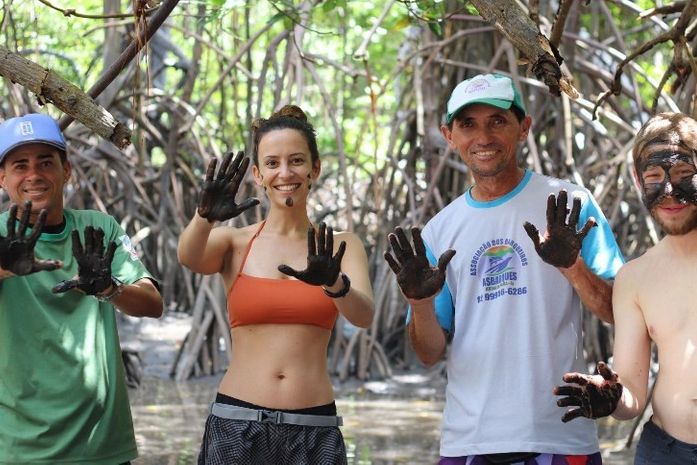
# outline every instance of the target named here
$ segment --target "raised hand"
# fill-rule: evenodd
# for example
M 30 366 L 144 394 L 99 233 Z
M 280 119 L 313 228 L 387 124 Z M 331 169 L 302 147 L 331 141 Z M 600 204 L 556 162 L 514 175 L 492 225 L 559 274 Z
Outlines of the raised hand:
M 315 239 L 315 230 L 311 225 L 308 229 L 308 247 L 307 268 L 301 271 L 295 270 L 287 265 L 283 264 L 278 266 L 278 270 L 285 274 L 293 277 L 312 285 L 322 285 L 331 286 L 335 284 L 341 270 L 341 261 L 345 252 L 346 242 L 342 241 L 339 246 L 337 253 L 333 256 L 333 231 L 331 227 L 327 227 L 325 223 L 320 223 L 319 227 L 318 240 Z
M 584 239 L 592 227 L 598 226 L 593 218 L 589 218 L 579 233 L 576 228 L 580 215 L 581 201 L 578 197 L 574 198 L 573 205 L 567 223 L 566 219 L 567 211 L 567 194 L 566 190 L 561 190 L 557 199 L 553 193 L 548 197 L 546 214 L 547 218 L 547 230 L 542 240 L 536 227 L 528 222 L 524 222 L 524 229 L 532 240 L 539 256 L 547 263 L 556 267 L 568 268 L 576 262 Z
M 76 278 L 60 282 L 51 290 L 55 293 L 61 293 L 76 288 L 88 295 L 98 295 L 113 285 L 111 265 L 116 248 L 116 243 L 111 240 L 106 251 L 104 245 L 104 234 L 103 229 L 86 226 L 84 233 L 84 249 L 80 239 L 78 230 L 72 230 L 72 240 L 73 254 L 78 264 L 78 274 Z
M 47 211 L 42 208 L 30 235 L 25 235 L 29 222 L 29 217 L 32 205 L 31 201 L 26 201 L 19 225 L 19 230 L 15 229 L 18 206 L 13 204 L 10 208 L 7 223 L 7 236 L 0 236 L 0 268 L 16 275 L 26 275 L 45 270 L 50 271 L 62 267 L 62 262 L 55 260 L 36 260 L 34 253 L 34 248 L 46 221 Z
M 579 417 L 584 417 L 594 419 L 610 415 L 614 412 L 622 395 L 623 387 L 618 379 L 618 375 L 611 370 L 604 362 L 598 362 L 598 375 L 586 375 L 578 373 L 568 373 L 563 376 L 564 382 L 576 384 L 577 386 L 568 385 L 555 387 L 554 395 L 567 396 L 557 400 L 557 405 L 561 407 L 572 406 L 577 407 L 568 410 L 562 417 L 562 422 L 567 422 Z
M 249 158 L 244 157 L 244 151 L 239 151 L 233 161 L 233 153 L 229 153 L 225 156 L 216 176 L 217 157 L 210 161 L 202 187 L 198 209 L 198 214 L 210 222 L 223 221 L 236 217 L 246 210 L 259 204 L 259 200 L 255 198 L 246 199 L 239 205 L 235 203 L 235 198 L 244 175 L 250 162 Z
M 427 258 L 424 244 L 419 229 L 415 227 L 411 230 L 414 247 L 413 250 L 402 228 L 397 227 L 394 233 L 390 233 L 388 236 L 395 258 L 388 251 L 383 256 L 396 276 L 398 284 L 403 294 L 409 299 L 417 300 L 431 297 L 437 294 L 443 286 L 445 279 L 445 269 L 456 252 L 453 248 L 447 250 L 440 256 L 437 267 L 432 267 Z

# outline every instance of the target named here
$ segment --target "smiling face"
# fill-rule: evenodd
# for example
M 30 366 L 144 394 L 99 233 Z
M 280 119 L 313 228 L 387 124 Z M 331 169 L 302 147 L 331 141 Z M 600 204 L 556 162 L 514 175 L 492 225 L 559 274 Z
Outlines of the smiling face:
M 457 151 L 464 162 L 472 172 L 475 178 L 494 177 L 501 175 L 516 177 L 517 169 L 516 153 L 518 144 L 526 138 L 531 122 L 530 117 L 526 117 L 520 122 L 511 110 L 505 110 L 483 104 L 473 104 L 461 110 L 456 116 L 452 123 L 451 127 L 443 126 L 441 130 L 451 149 Z
M 284 206 L 299 205 L 304 206 L 312 184 L 320 174 L 320 164 L 319 160 L 313 163 L 308 143 L 303 133 L 295 129 L 284 128 L 272 130 L 265 134 L 259 142 L 257 151 L 258 165 L 253 166 L 252 172 L 258 185 L 263 186 L 272 205 Z M 292 202 L 287 201 L 290 197 Z
M 71 167 L 67 160 L 61 161 L 61 153 L 55 148 L 46 144 L 36 143 L 19 146 L 7 155 L 0 169 L 0 184 L 21 213 L 26 201 L 32 201 L 32 211 L 30 215 L 30 221 L 34 223 L 41 209 L 46 209 L 48 213 L 46 225 L 60 224 L 63 217 L 63 188 L 71 173 Z
M 655 220 L 667 234 L 676 235 L 683 235 L 697 228 L 697 168 L 694 154 L 681 145 L 661 144 L 648 144 L 636 158 L 637 162 L 637 177 L 643 192 L 643 200 Z

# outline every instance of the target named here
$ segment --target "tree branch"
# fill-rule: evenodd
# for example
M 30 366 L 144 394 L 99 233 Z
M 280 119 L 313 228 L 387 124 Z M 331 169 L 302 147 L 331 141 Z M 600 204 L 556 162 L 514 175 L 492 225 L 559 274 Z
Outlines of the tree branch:
M 550 36 L 550 44 L 553 49 L 558 50 L 559 46 L 569 12 L 575 0 L 561 0 L 559 7 Z
M 552 94 L 559 95 L 562 91 L 574 99 L 578 98 L 578 93 L 571 84 L 570 79 L 564 75 L 560 67 L 561 58 L 545 36 L 541 34 L 537 26 L 517 3 L 506 0 L 470 0 L 482 17 L 495 26 L 520 52 L 529 62 L 532 66 L 532 72 L 539 80 L 545 83 Z
M 662 78 L 656 93 L 661 92 L 663 86 L 668 78 L 668 73 L 672 71 L 676 73 L 680 79 L 684 79 L 694 66 L 694 61 L 687 50 L 685 32 L 691 21 L 697 11 L 697 0 L 690 0 L 685 5 L 680 17 L 673 28 L 650 40 L 641 45 L 621 61 L 616 70 L 613 81 L 609 90 L 601 94 L 598 98 L 593 109 L 593 119 L 597 118 L 597 108 L 612 95 L 618 95 L 621 89 L 621 85 L 620 81 L 624 71 L 624 67 L 639 56 L 654 48 L 658 44 L 670 41 L 674 42 L 674 55 L 670 66 Z M 654 97 L 654 102 L 657 101 L 658 97 Z
M 89 90 L 87 93 L 90 97 L 95 98 L 109 85 L 132 60 L 140 50 L 144 47 L 170 14 L 179 2 L 179 0 L 164 0 L 157 11 L 152 17 L 146 28 L 140 30 L 137 36 L 133 38 L 129 45 L 109 68 Z M 66 112 L 69 116 L 64 117 L 60 120 L 59 125 L 63 130 L 69 126 L 73 120 L 70 113 Z
M 67 114 L 77 119 L 94 132 L 108 140 L 121 149 L 129 145 L 131 133 L 127 126 L 119 122 L 106 110 L 100 106 L 80 89 L 51 70 L 45 68 L 3 47 L 0 47 L 0 74 L 13 82 L 21 85 L 35 94 L 41 104 L 51 103 Z
M 67 17 L 73 16 L 88 19 L 120 19 L 131 18 L 133 17 L 133 13 L 103 15 L 95 15 L 77 12 L 74 8 L 68 8 L 66 9 L 55 6 L 49 0 L 39 0 L 39 2 L 54 10 L 58 11 Z M 160 8 L 160 6 L 149 8 L 145 8 L 143 12 L 147 15 Z

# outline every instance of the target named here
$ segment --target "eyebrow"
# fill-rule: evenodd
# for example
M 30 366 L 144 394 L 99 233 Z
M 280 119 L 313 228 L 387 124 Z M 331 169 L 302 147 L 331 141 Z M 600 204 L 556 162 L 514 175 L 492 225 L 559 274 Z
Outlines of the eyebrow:
M 267 159 L 271 159 L 280 158 L 283 156 L 279 155 L 271 154 L 273 155 L 266 155 L 262 156 L 262 159 L 266 160 Z M 309 155 L 302 152 L 295 152 L 297 153 L 292 153 L 286 156 L 289 156 L 287 157 L 300 156 L 307 156 Z
M 37 156 L 38 161 L 42 161 L 48 159 L 53 159 L 54 155 L 51 153 L 42 153 L 38 155 Z M 29 160 L 29 156 L 25 156 L 14 160 L 9 163 L 13 165 L 21 163 L 27 163 Z

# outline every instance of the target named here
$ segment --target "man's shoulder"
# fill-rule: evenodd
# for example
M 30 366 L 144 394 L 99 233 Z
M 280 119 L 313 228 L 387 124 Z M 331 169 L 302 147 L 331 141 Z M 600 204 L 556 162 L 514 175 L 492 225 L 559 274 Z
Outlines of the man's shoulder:
M 466 193 L 463 193 L 452 201 L 433 216 L 425 225 L 424 229 L 432 228 L 436 225 L 447 221 L 453 217 L 451 216 L 457 214 L 459 215 L 463 214 L 467 206 L 466 199 Z
M 629 280 L 633 281 L 642 276 L 651 276 L 655 268 L 656 255 L 655 245 L 639 256 L 628 261 L 622 265 L 615 278 L 615 281 Z
M 588 189 L 570 181 L 548 175 L 533 172 L 532 174 L 530 186 L 536 188 L 543 190 L 549 193 L 557 193 L 562 189 L 567 191 L 567 193 L 583 197 L 586 197 L 591 195 Z
M 72 218 L 77 225 L 88 226 L 86 225 L 100 226 L 116 222 L 115 218 L 108 214 L 97 210 L 85 209 L 65 209 L 63 214 L 67 217 Z

